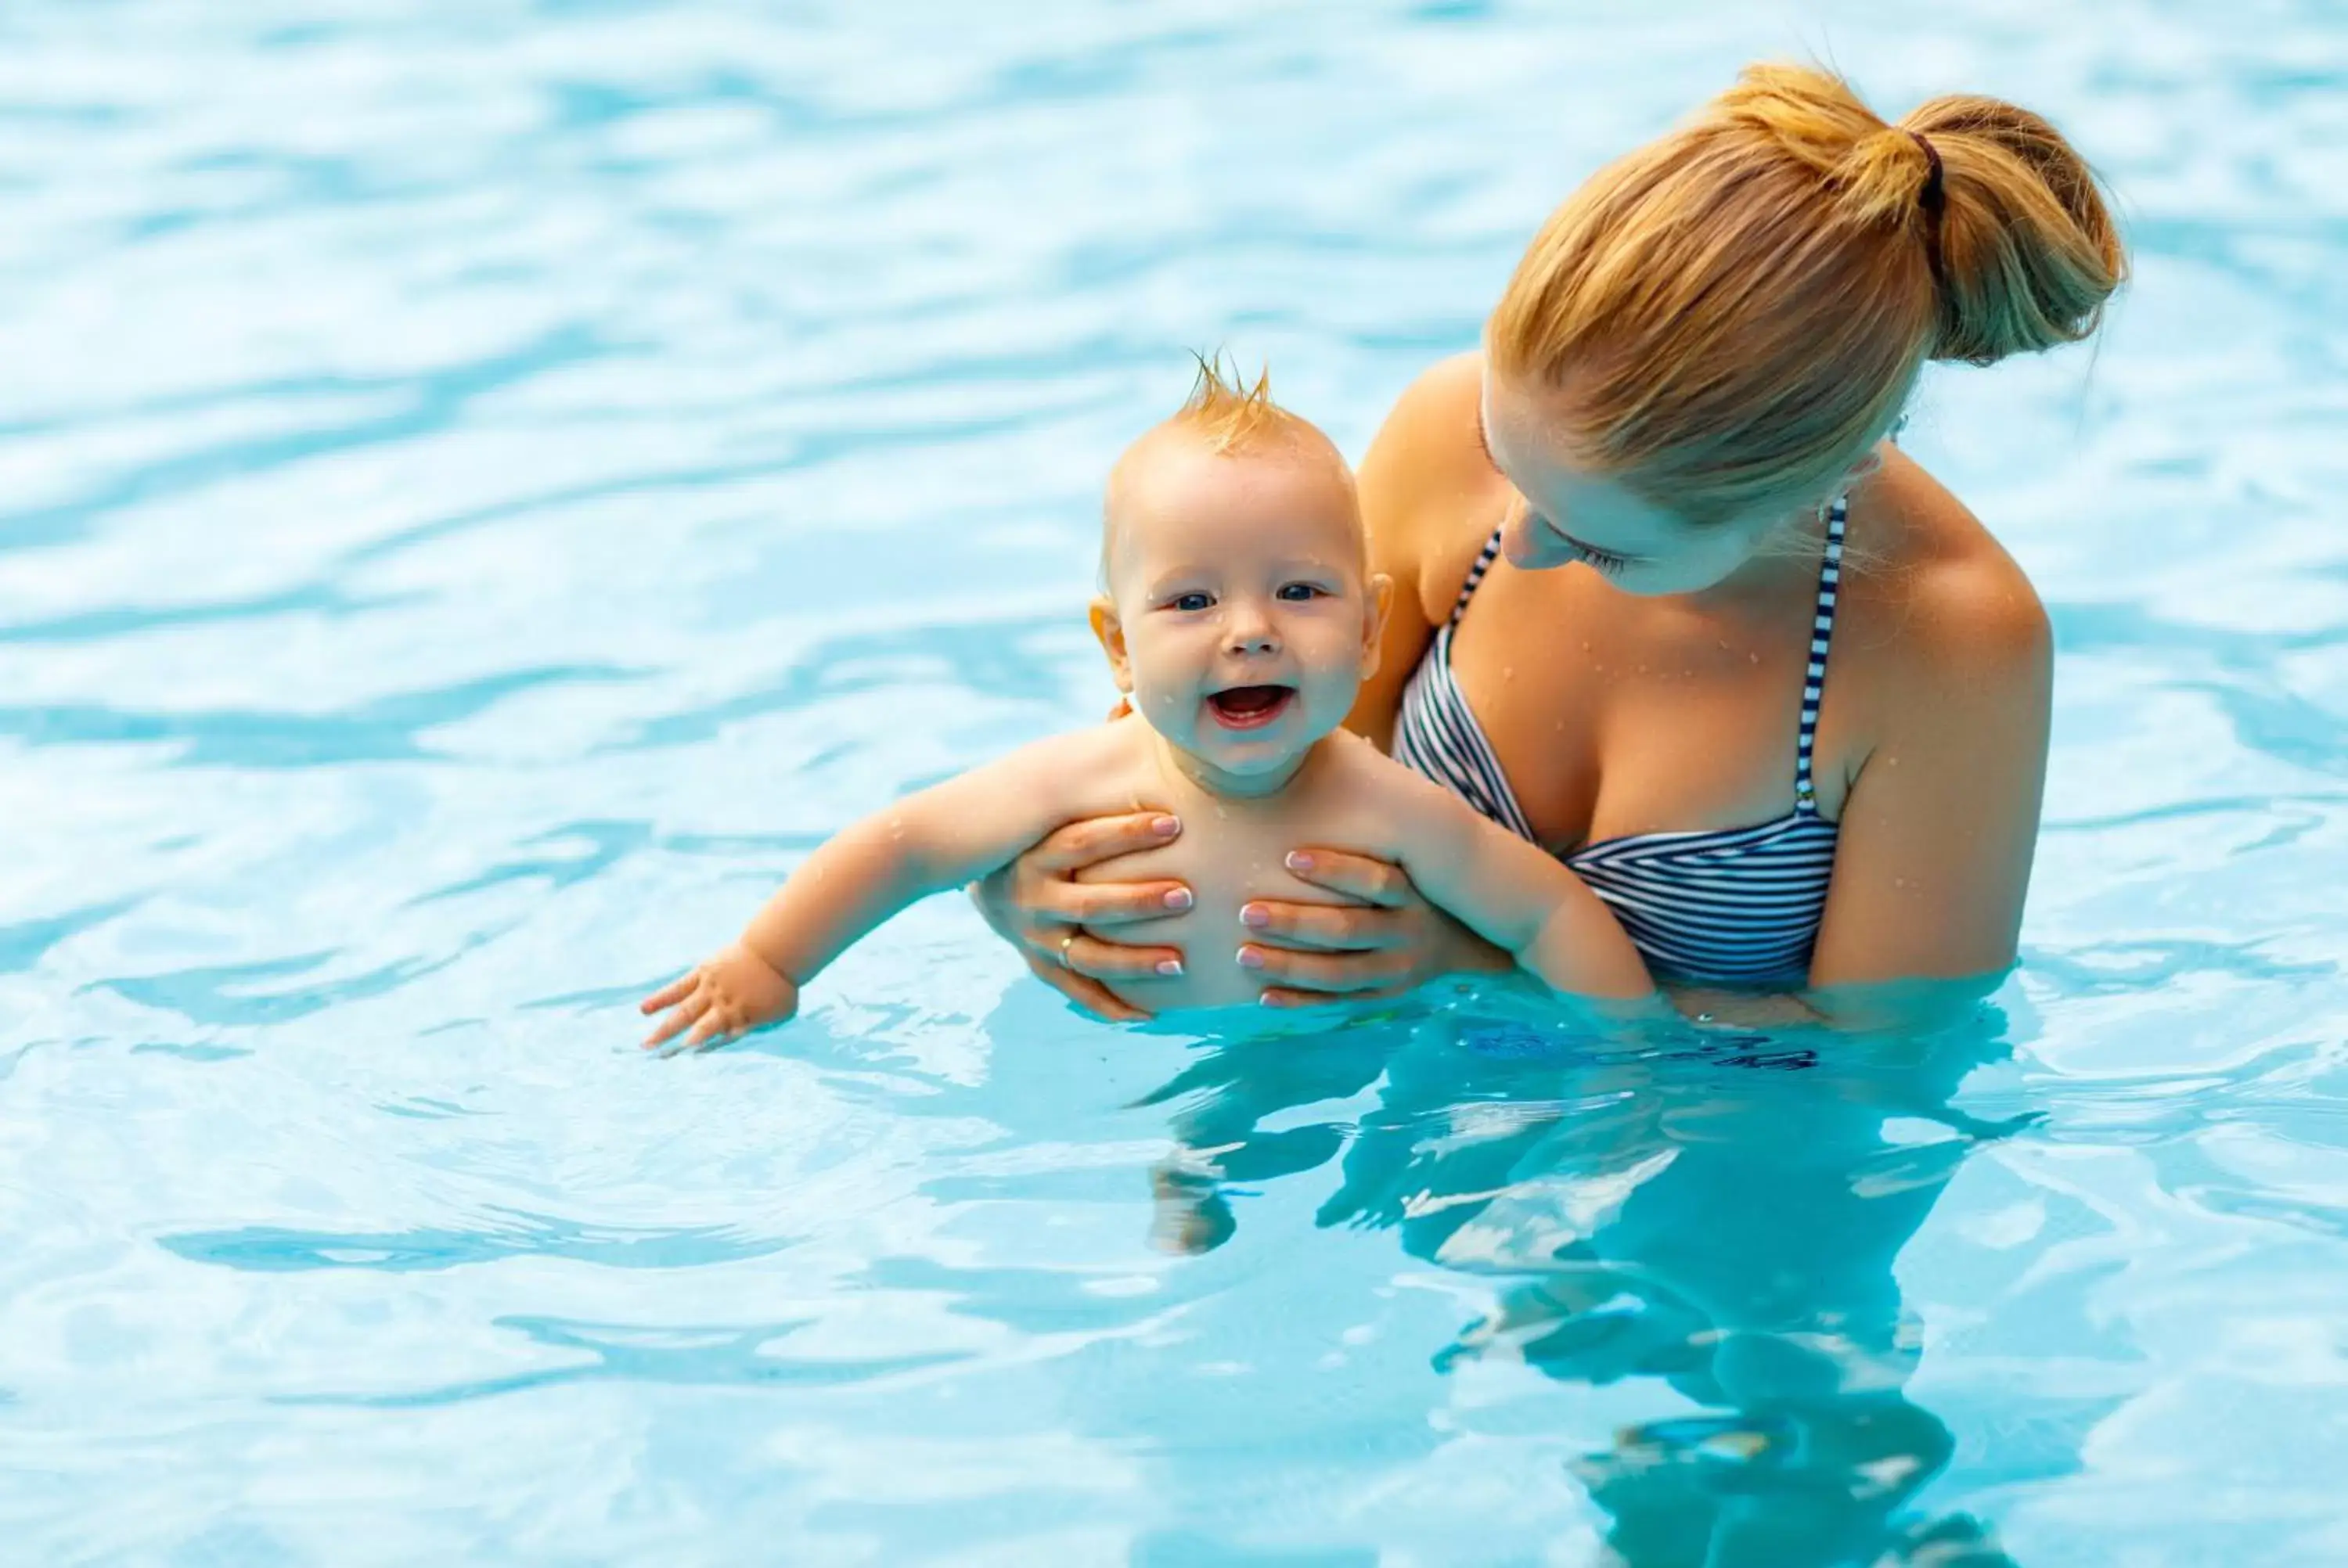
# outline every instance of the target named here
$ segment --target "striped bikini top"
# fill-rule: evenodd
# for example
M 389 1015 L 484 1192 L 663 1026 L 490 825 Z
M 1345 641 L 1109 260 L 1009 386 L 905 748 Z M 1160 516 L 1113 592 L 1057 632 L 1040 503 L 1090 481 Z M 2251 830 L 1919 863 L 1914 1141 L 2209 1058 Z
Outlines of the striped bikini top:
M 1822 917 L 1839 830 L 1818 810 L 1812 767 L 1815 735 L 1834 621 L 1847 523 L 1847 503 L 1838 499 L 1830 509 L 1800 713 L 1793 810 L 1774 820 L 1735 830 L 1647 833 L 1602 841 L 1560 856 L 1612 910 L 1657 977 L 1716 984 L 1751 984 L 1805 976 Z M 1403 692 L 1394 743 L 1395 758 L 1455 792 L 1478 811 L 1530 841 L 1537 838 L 1451 670 L 1452 640 L 1474 594 L 1499 552 L 1498 528 L 1476 560 L 1449 617 Z

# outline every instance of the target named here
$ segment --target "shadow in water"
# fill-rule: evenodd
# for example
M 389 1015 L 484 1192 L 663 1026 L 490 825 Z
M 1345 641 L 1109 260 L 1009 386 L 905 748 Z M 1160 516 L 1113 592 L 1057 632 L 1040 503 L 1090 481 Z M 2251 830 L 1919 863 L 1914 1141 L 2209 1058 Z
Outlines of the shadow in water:
M 1394 1229 L 1410 1256 L 1496 1282 L 1497 1306 L 1434 1356 L 1438 1370 L 1496 1358 L 1520 1362 L 1564 1383 L 1655 1379 L 1695 1408 L 1628 1429 L 1572 1468 L 1606 1513 L 1612 1561 L 1637 1568 L 1797 1568 L 1838 1563 L 2003 1564 L 2010 1561 L 1968 1517 L 1922 1518 L 1908 1506 L 1952 1457 L 1949 1429 L 1905 1393 L 1919 1344 L 1891 1266 L 1971 1151 L 2034 1120 L 1984 1123 L 1949 1103 L 1968 1071 L 2006 1054 L 2002 1020 L 1989 1013 L 1927 1040 L 1677 1030 L 1633 1045 L 1600 1041 L 1548 1018 L 1433 1014 L 1299 1036 L 1216 1042 L 1149 1101 L 1175 1103 L 1176 1152 L 1155 1171 L 1159 1244 L 1191 1252 L 1221 1245 L 1236 1223 L 1225 1185 L 1289 1175 L 1342 1158 L 1342 1179 L 1319 1224 Z M 1379 1103 L 1354 1127 L 1307 1109 L 1375 1086 Z

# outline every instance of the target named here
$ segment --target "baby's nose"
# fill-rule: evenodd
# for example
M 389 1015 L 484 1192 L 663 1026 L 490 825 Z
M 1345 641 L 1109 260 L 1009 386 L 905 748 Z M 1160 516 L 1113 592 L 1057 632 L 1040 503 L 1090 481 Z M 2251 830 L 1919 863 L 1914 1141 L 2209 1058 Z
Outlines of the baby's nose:
M 1276 651 L 1279 645 L 1277 632 L 1270 618 L 1259 610 L 1242 609 L 1234 614 L 1230 623 L 1230 645 L 1233 652 L 1251 653 Z

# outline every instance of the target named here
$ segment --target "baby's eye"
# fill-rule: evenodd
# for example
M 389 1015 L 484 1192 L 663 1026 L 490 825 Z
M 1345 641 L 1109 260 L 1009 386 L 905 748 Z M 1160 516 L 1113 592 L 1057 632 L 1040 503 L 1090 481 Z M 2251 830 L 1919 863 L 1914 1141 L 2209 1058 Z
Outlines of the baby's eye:
M 1284 584 L 1278 589 L 1277 597 L 1284 600 L 1301 602 L 1325 596 L 1325 590 L 1317 585 L 1302 581 Z
M 1179 611 L 1192 612 L 1203 610 L 1211 607 L 1213 600 L 1212 596 L 1203 591 L 1191 591 L 1177 596 L 1169 601 L 1169 608 Z

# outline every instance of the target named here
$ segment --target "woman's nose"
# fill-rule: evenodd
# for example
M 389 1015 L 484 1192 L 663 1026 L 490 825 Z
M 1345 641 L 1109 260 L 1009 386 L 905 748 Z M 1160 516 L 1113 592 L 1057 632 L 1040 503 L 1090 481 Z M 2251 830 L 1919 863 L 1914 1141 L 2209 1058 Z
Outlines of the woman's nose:
M 1506 519 L 1501 531 L 1501 554 L 1518 569 L 1541 570 L 1558 566 L 1573 558 L 1547 530 L 1534 527 L 1529 511 L 1520 507 Z

